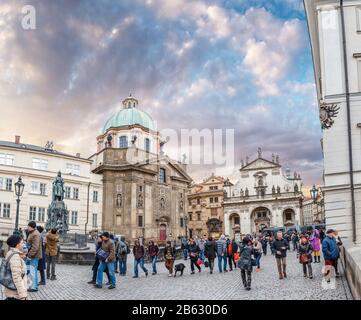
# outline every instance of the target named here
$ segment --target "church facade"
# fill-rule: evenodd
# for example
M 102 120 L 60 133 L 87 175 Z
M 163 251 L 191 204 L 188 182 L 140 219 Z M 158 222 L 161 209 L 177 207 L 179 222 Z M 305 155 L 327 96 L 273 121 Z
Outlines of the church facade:
M 102 228 L 118 235 L 123 235 L 129 240 L 133 241 L 138 238 L 149 240 L 154 240 L 160 243 L 170 240 L 176 240 L 186 235 L 187 191 L 192 179 L 188 176 L 186 165 L 182 163 L 171 159 L 164 154 L 163 149 L 164 144 L 150 115 L 138 108 L 138 100 L 130 96 L 123 101 L 123 107 L 106 122 L 102 134 L 97 137 L 97 153 L 92 156 L 93 164 L 92 172 L 102 176 L 103 192 Z
M 225 233 L 232 237 L 238 237 L 242 234 L 259 233 L 262 229 L 272 227 L 288 227 L 300 224 L 300 206 L 302 199 L 302 181 L 300 175 L 295 172 L 292 176 L 288 168 L 283 172 L 278 156 L 272 155 L 272 160 L 263 158 L 261 149 L 259 149 L 257 158 L 250 162 L 247 157 L 245 164 L 242 160 L 238 175 L 238 180 L 233 184 L 227 178 L 224 184 L 224 215 Z

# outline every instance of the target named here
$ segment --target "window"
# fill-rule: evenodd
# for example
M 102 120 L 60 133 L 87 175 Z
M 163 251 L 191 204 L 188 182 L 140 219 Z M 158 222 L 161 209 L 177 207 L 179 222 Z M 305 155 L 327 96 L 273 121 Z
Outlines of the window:
M 29 213 L 29 221 L 35 221 L 36 219 L 36 207 L 30 206 Z
M 93 228 L 97 228 L 97 214 L 95 213 L 93 213 L 92 218 L 92 226 Z
M 213 203 L 213 200 L 215 199 L 211 198 L 210 199 L 210 203 Z
M 38 208 L 38 221 L 40 222 L 44 222 L 45 220 L 45 208 Z
M 79 198 L 79 189 L 77 188 L 73 188 L 73 198 L 74 200 L 78 200 Z
M 214 200 L 215 203 L 218 203 L 218 197 L 215 197 Z
M 210 186 L 210 190 L 218 190 L 218 186 Z
M 31 193 L 35 194 L 46 195 L 46 185 L 45 183 L 41 183 L 32 181 L 31 184 Z
M 33 157 L 32 162 L 33 169 L 46 170 L 48 169 L 48 160 L 42 159 L 34 158 Z
M 72 211 L 71 214 L 71 225 L 77 225 L 78 223 L 77 224 L 78 220 L 78 212 L 76 211 Z
M 13 166 L 14 164 L 14 157 L 13 155 L 0 153 L 0 165 L 8 165 Z
M 119 139 L 119 148 L 127 148 L 128 146 L 128 141 L 127 136 L 121 136 Z
M 150 140 L 149 138 L 145 138 L 144 143 L 144 147 L 145 151 L 150 152 Z
M 190 200 L 188 200 L 189 207 L 190 206 L 192 205 L 192 201 Z
M 46 184 L 44 183 L 40 183 L 40 195 L 46 195 Z
M 2 216 L 4 218 L 10 218 L 10 204 L 6 203 L 3 203 L 3 207 Z M 0 210 L 1 208 L 1 203 L 0 205 Z
M 197 220 L 200 221 L 201 219 L 201 214 L 199 213 L 197 213 Z
M 143 227 L 143 216 L 139 215 L 138 218 L 138 227 Z
M 200 199 L 197 199 L 197 203 L 199 206 L 200 202 Z
M 93 202 L 98 202 L 98 191 L 93 191 Z
M 159 173 L 159 177 L 160 183 L 166 183 L 166 172 L 164 168 L 160 168 Z
M 67 163 L 66 166 L 66 173 L 68 174 L 80 176 L 80 165 L 73 164 Z
M 192 214 L 190 212 L 189 217 L 189 221 L 192 221 Z
M 64 196 L 66 199 L 70 199 L 71 195 L 71 188 L 69 187 L 65 187 L 65 191 Z
M 237 216 L 235 217 L 234 218 L 234 224 L 237 225 L 238 224 L 239 226 L 240 222 L 240 218 Z
M 5 186 L 6 191 L 12 191 L 12 179 L 8 178 L 6 180 L 6 188 Z
M 357 21 L 357 32 L 361 32 L 361 7 L 356 7 Z
M 180 227 L 183 228 L 184 226 L 184 219 L 182 216 L 180 219 Z

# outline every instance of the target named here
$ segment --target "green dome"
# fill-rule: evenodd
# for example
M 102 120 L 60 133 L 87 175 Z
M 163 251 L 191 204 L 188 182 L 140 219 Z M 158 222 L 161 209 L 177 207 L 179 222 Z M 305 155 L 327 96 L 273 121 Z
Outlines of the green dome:
M 155 124 L 153 120 L 149 114 L 143 111 L 142 111 L 135 107 L 125 108 L 120 110 L 109 119 L 105 124 L 103 130 L 103 134 L 110 128 L 114 128 L 134 125 L 137 124 L 154 131 L 157 131 Z

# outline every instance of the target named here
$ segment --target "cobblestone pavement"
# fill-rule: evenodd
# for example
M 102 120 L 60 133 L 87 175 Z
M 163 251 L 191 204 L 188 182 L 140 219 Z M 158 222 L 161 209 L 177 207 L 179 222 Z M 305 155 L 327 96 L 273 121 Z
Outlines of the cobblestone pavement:
M 252 291 L 246 291 L 241 284 L 240 269 L 223 274 L 218 273 L 217 262 L 214 274 L 210 275 L 209 270 L 202 267 L 202 272 L 190 276 L 190 269 L 189 260 L 185 261 L 186 269 L 183 277 L 169 278 L 163 262 L 158 262 L 158 274 L 152 277 L 151 272 L 147 278 L 141 270 L 139 279 L 133 279 L 132 263 L 128 263 L 128 273 L 126 277 L 121 277 L 117 274 L 117 289 L 110 290 L 105 286 L 101 289 L 97 289 L 87 283 L 91 278 L 91 266 L 79 266 L 57 265 L 57 281 L 48 281 L 46 286 L 40 286 L 39 292 L 30 294 L 30 299 L 34 300 L 75 299 L 117 300 L 130 299 L 187 299 L 198 299 L 211 300 L 234 299 L 238 300 L 275 299 L 294 300 L 321 299 L 325 300 L 334 299 L 352 299 L 340 262 L 341 278 L 336 279 L 336 288 L 325 290 L 322 285 L 322 278 L 321 271 L 323 263 L 317 264 L 312 264 L 314 272 L 314 279 L 303 278 L 302 266 L 298 262 L 294 252 L 290 252 L 287 259 L 288 267 L 288 278 L 283 280 L 278 279 L 275 257 L 269 255 L 261 257 L 261 271 L 252 273 Z M 150 264 L 146 265 L 150 272 Z

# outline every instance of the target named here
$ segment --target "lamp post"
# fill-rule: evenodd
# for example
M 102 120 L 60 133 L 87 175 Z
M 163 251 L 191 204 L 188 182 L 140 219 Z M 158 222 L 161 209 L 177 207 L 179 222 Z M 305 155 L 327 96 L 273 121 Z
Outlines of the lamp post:
M 184 217 L 185 231 L 185 238 L 187 239 L 188 238 L 187 233 L 188 233 L 187 230 L 187 224 L 188 218 L 186 214 Z
M 14 234 L 21 235 L 21 234 L 19 231 L 19 213 L 20 197 L 22 196 L 24 188 L 24 184 L 21 177 L 19 177 L 17 182 L 15 184 L 15 193 L 17 197 L 16 201 L 17 201 L 16 217 L 15 224 Z
M 314 203 L 318 202 L 317 201 L 318 195 L 318 190 L 314 184 L 312 189 L 310 189 L 310 193 L 311 197 L 312 198 Z

